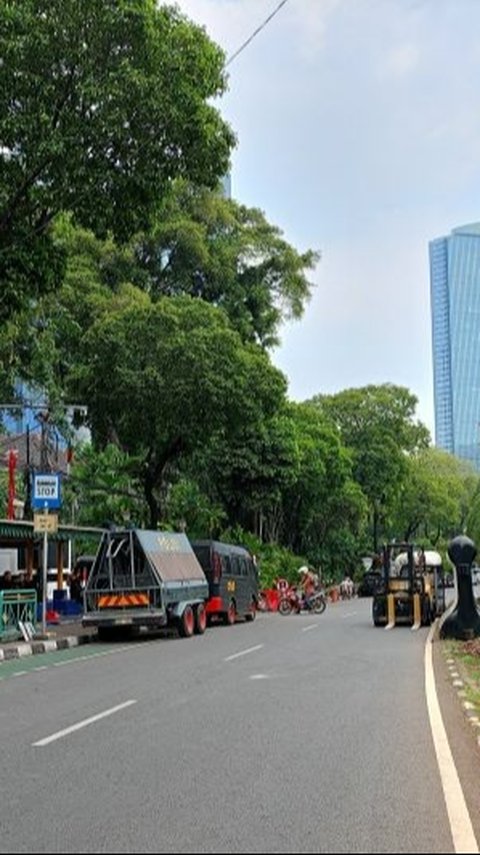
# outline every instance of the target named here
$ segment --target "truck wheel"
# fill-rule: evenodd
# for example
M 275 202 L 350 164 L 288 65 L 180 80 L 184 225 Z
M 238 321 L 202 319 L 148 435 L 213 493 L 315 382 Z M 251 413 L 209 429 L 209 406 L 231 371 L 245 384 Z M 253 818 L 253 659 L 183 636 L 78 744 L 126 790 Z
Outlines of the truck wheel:
M 207 615 L 206 610 L 204 604 L 198 604 L 195 609 L 195 632 L 198 634 L 202 634 L 205 632 L 207 624 Z
M 225 623 L 230 626 L 235 624 L 236 618 L 236 609 L 234 601 L 230 601 L 227 611 L 224 616 Z
M 422 626 L 430 626 L 434 618 L 434 611 L 431 605 L 429 598 L 426 597 L 422 603 L 422 617 L 421 622 Z
M 195 627 L 195 620 L 193 610 L 191 606 L 186 606 L 179 620 L 179 632 L 182 637 L 190 637 L 193 635 Z
M 256 615 L 257 607 L 255 600 L 256 599 L 252 599 L 249 610 L 245 615 L 245 620 L 250 622 L 254 620 L 255 620 Z
M 386 602 L 383 597 L 374 597 L 372 603 L 372 616 L 373 622 L 376 627 L 387 624 Z

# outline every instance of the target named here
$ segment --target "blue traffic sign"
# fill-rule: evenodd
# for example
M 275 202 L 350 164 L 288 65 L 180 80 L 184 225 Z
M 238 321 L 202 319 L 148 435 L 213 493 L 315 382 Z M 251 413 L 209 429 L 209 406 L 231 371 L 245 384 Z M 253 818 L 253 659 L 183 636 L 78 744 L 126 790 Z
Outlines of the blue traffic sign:
M 58 473 L 35 473 L 33 477 L 33 484 L 32 507 L 35 509 L 58 509 L 61 505 L 60 476 Z

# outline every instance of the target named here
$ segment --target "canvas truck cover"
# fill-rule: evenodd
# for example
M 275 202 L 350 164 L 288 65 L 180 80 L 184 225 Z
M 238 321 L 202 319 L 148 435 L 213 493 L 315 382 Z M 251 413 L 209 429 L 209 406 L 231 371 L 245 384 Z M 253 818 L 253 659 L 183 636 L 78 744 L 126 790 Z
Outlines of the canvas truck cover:
M 201 566 L 197 559 L 188 539 L 185 534 L 142 530 L 136 529 L 134 532 L 143 550 L 162 581 L 166 583 L 184 581 L 206 581 L 205 575 Z
M 104 589 L 133 588 L 149 586 L 172 587 L 183 587 L 207 585 L 206 577 L 185 534 L 137 529 L 122 530 L 118 529 L 104 534 L 88 580 L 87 589 Z

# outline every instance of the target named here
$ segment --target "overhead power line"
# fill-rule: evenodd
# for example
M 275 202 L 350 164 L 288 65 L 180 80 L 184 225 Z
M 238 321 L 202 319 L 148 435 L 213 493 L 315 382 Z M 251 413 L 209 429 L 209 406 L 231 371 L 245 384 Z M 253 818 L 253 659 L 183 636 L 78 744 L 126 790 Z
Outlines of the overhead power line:
M 239 48 L 230 56 L 225 65 L 225 68 L 232 63 L 235 58 L 239 55 L 268 24 L 288 1 L 289 0 L 282 0 L 273 11 Z

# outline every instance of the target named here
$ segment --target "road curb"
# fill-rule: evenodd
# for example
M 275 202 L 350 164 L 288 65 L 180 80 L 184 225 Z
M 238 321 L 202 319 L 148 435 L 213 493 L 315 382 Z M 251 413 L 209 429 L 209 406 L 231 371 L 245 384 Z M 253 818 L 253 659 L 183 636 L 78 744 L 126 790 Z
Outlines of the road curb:
M 30 643 L 26 643 L 22 642 L 17 645 L 0 650 L 0 662 L 23 658 L 27 656 L 39 654 L 72 648 L 88 643 L 92 641 L 92 635 L 82 635 L 80 636 L 68 636 L 57 639 L 35 640 Z

